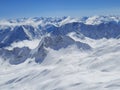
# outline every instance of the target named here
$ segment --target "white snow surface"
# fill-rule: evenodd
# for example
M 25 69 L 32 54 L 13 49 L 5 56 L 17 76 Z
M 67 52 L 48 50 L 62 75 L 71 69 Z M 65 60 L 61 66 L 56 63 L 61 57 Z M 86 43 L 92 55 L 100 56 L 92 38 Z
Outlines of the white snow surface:
M 120 90 L 120 43 L 120 39 L 107 39 L 93 40 L 88 38 L 82 39 L 78 38 L 73 35 L 75 33 L 69 35 L 75 40 L 78 41 L 85 42 L 90 45 L 93 49 L 90 51 L 82 51 L 75 47 L 74 46 L 68 47 L 64 49 L 63 48 L 57 51 L 48 48 L 49 53 L 48 54 L 44 61 L 40 64 L 35 63 L 34 58 L 32 60 L 31 58 L 27 59 L 24 63 L 17 65 L 11 65 L 2 59 L 2 56 L 0 59 L 0 90 Z M 22 44 L 27 45 L 25 42 L 20 45 L 20 42 L 18 45 L 16 44 L 12 46 L 18 46 L 22 46 Z M 28 42 L 26 42 L 30 44 L 32 43 Z
M 34 49 L 39 45 L 40 39 L 34 39 L 32 40 L 25 40 L 17 42 L 13 42 L 10 46 L 6 47 L 5 48 L 5 49 L 12 50 L 17 47 L 20 48 L 24 47 L 28 47 L 30 49 Z
M 61 26 L 68 23 L 79 22 L 80 22 L 80 19 L 76 18 L 71 18 L 69 15 L 66 19 L 62 20 L 59 24 L 59 26 Z

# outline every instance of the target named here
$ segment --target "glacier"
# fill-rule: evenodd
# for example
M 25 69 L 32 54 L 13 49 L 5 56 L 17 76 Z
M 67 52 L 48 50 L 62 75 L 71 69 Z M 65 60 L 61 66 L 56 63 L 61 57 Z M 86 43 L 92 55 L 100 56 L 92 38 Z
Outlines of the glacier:
M 119 90 L 120 88 L 120 66 L 119 68 L 120 62 L 120 16 L 92 16 L 90 17 L 83 17 L 79 18 L 65 17 L 57 18 L 59 17 L 44 17 L 26 18 L 14 19 L 4 20 L 0 20 L 0 90 Z

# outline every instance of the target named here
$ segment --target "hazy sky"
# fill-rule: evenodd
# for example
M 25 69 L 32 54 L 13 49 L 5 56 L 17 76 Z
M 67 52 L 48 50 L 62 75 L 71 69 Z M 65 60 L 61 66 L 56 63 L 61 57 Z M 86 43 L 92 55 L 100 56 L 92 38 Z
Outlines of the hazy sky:
M 51 16 L 56 17 L 65 16 L 69 16 L 76 17 L 83 16 L 100 15 L 120 15 L 120 0 L 0 0 L 0 18 L 13 18 L 30 17 L 38 17 L 42 16 L 46 17 Z

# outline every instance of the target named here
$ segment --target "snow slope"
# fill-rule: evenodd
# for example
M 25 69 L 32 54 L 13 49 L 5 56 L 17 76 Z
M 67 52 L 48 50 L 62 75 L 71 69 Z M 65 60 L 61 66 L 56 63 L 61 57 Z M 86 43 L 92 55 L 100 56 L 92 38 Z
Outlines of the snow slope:
M 119 68 L 120 62 L 120 38 L 119 40 L 120 32 L 120 20 L 119 16 L 95 16 L 93 17 L 86 17 L 80 18 L 75 19 L 70 17 L 54 18 L 28 18 L 12 20 L 5 20 L 3 24 L 1 20 L 0 22 L 0 79 L 0 90 L 120 90 L 120 66 Z
M 95 41 L 93 40 L 92 44 L 96 46 L 92 51 L 82 51 L 75 47 L 69 47 L 65 49 L 61 49 L 57 51 L 56 50 L 48 49 L 50 51 L 44 61 L 40 64 L 35 63 L 34 58 L 32 59 L 28 58 L 24 63 L 17 65 L 11 65 L 3 60 L 3 62 L 1 58 L 0 75 L 0 90 L 102 90 L 118 90 L 120 89 L 119 85 L 120 79 L 119 73 L 120 75 L 120 66 L 119 68 L 120 60 L 119 62 L 120 56 L 119 58 L 120 50 L 120 44 L 119 40 L 112 39 L 108 40 L 97 40 Z

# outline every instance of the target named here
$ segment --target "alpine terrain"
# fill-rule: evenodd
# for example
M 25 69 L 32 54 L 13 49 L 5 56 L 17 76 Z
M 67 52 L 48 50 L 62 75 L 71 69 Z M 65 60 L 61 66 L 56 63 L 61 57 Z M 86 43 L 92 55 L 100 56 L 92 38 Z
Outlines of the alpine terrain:
M 94 16 L 88 17 L 74 18 L 67 16 L 69 17 L 60 17 L 62 18 L 54 17 L 46 17 L 24 18 L 14 19 L 0 20 L 0 90 L 120 90 L 120 16 Z

